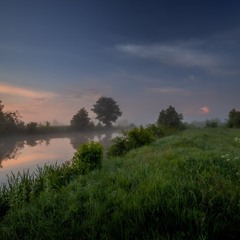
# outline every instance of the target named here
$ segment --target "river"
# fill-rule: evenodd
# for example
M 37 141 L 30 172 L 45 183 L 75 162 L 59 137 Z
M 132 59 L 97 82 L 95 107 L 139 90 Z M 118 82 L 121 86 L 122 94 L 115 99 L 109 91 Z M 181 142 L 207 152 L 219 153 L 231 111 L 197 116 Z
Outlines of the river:
M 98 141 L 103 144 L 106 149 L 110 145 L 112 138 L 116 137 L 120 133 L 109 131 L 104 133 L 103 132 L 99 133 L 95 132 L 87 133 L 71 133 L 63 135 L 61 134 L 50 135 L 46 135 L 14 137 L 5 137 L 0 140 L 0 185 L 3 183 L 7 183 L 7 175 L 16 174 L 28 170 L 32 172 L 36 170 L 37 166 L 43 166 L 46 164 L 60 164 L 66 161 L 71 160 L 76 150 L 80 144 L 90 141 Z

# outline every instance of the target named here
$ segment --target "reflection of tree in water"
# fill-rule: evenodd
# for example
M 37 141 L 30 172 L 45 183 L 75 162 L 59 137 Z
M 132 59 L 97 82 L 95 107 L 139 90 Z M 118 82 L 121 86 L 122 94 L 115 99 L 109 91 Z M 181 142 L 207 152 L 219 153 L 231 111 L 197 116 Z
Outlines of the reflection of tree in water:
M 29 137 L 31 138 L 28 138 L 25 142 L 27 146 L 34 147 L 38 145 L 42 145 L 44 142 L 46 146 L 50 145 L 51 138 L 49 137 L 42 138 L 40 139 L 35 137 L 35 138 L 33 137 Z
M 70 137 L 70 142 L 72 146 L 75 150 L 77 150 L 80 144 L 85 143 L 90 141 L 94 141 L 99 142 L 106 148 L 111 144 L 112 136 L 112 132 L 108 131 L 110 132 L 100 133 L 102 132 L 95 132 L 84 134 L 74 134 Z
M 45 144 L 46 146 L 50 145 L 51 140 L 53 136 L 33 136 L 29 137 L 29 135 L 26 139 L 26 137 L 8 137 L 0 139 L 0 168 L 2 168 L 1 163 L 3 159 L 15 159 L 20 155 L 21 151 L 25 145 L 32 147 L 34 147 L 38 145 Z M 75 133 L 68 135 L 54 137 L 55 138 L 68 138 L 70 139 L 70 143 L 75 150 L 78 149 L 79 145 L 90 141 L 98 141 L 103 145 L 105 149 L 111 144 L 111 140 L 114 132 L 108 131 L 104 132 L 100 132 L 82 133 Z
M 33 139 L 27 139 L 25 143 L 27 143 L 25 144 L 31 147 L 34 147 L 38 145 L 38 144 L 37 140 Z
M 50 145 L 50 140 L 52 139 L 49 138 L 47 139 L 45 139 L 45 145 L 48 146 Z
M 26 139 L 22 138 L 14 137 L 5 137 L 1 139 L 0 140 L 0 168 L 2 168 L 2 160 L 12 159 L 16 159 L 21 153 L 21 151 L 24 147 L 24 145 L 31 146 L 29 147 L 34 147 L 38 145 L 40 145 L 45 142 L 45 143 L 47 147 L 50 143 L 51 138 L 49 137 L 42 139 L 39 140 L 37 137 L 32 137 L 31 135 L 31 137 Z
M 69 137 L 70 141 L 70 143 L 75 150 L 77 150 L 80 144 L 90 141 L 88 137 L 88 136 L 81 134 L 73 134 L 73 135 Z
M 20 151 L 24 146 L 24 140 L 18 140 L 10 138 L 5 138 L 0 140 L 0 168 L 2 167 L 1 163 L 3 159 L 13 159 L 17 157 L 20 153 Z
M 104 148 L 106 148 L 111 144 L 112 136 L 112 132 L 106 132 L 106 133 L 101 135 L 101 137 L 99 141 L 102 145 L 103 143 Z

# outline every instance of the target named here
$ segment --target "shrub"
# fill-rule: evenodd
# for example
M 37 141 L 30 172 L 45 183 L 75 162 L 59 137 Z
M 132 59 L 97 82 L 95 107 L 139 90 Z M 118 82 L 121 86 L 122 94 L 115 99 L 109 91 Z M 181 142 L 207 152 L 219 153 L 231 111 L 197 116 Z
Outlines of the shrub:
M 178 128 L 162 125 L 150 124 L 145 127 L 145 128 L 141 126 L 139 128 L 135 127 L 133 129 L 126 131 L 122 131 L 122 136 L 114 138 L 112 141 L 113 144 L 108 148 L 108 152 L 107 153 L 109 157 L 121 156 L 123 155 L 132 149 L 140 147 L 149 144 L 155 140 L 155 139 L 171 135 L 176 133 L 180 131 L 180 129 Z
M 150 132 L 147 128 L 143 128 L 141 125 L 140 128 L 134 128 L 128 132 L 128 139 L 130 147 L 131 148 L 135 148 L 143 146 L 149 144 L 155 140 L 155 139 L 151 131 Z
M 112 140 L 113 144 L 109 147 L 108 152 L 108 156 L 119 156 L 123 155 L 129 151 L 130 149 L 128 144 L 127 137 L 125 136 L 121 136 L 123 137 L 116 137 Z
M 99 168 L 100 168 L 102 163 L 103 157 L 103 151 L 104 153 L 103 147 L 100 143 L 94 142 L 88 142 L 90 143 L 86 143 L 79 146 L 79 148 L 75 154 L 73 158 L 72 165 L 76 170 L 80 171 L 80 173 L 85 174 L 94 169 Z
M 141 125 L 139 128 L 136 127 L 128 131 L 126 131 L 122 132 L 123 136 L 114 138 L 112 142 L 114 142 L 113 143 L 108 150 L 108 156 L 120 156 L 126 153 L 130 150 L 136 148 L 149 144 L 155 140 L 155 137 L 152 130 L 147 128 L 143 128 Z

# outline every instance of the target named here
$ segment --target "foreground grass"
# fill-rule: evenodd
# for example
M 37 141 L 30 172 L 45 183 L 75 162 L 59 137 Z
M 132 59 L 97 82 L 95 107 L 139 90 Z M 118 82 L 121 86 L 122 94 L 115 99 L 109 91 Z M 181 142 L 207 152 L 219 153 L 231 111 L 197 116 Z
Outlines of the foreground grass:
M 240 137 L 240 130 L 228 129 L 207 129 L 203 130 L 189 130 L 177 135 L 163 138 L 150 145 L 131 151 L 125 156 L 120 158 L 106 159 L 101 170 L 95 170 L 84 176 L 79 176 L 68 171 L 68 166 L 60 170 L 56 181 L 51 177 L 42 178 L 40 192 L 30 186 L 30 190 L 23 190 L 16 194 L 5 196 L 3 190 L 1 194 L 2 201 L 7 198 L 6 209 L 2 208 L 0 216 L 0 239 L 7 239 L 238 239 L 240 232 L 240 142 L 234 140 L 235 137 Z

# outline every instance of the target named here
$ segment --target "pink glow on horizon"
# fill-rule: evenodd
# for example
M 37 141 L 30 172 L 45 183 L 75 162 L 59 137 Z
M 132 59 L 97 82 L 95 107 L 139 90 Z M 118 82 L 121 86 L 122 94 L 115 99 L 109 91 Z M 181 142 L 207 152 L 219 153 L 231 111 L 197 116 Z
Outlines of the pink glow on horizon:
M 201 108 L 201 113 L 204 114 L 208 114 L 210 111 L 209 107 L 205 106 Z
M 55 97 L 58 95 L 55 93 L 44 91 L 37 91 L 27 88 L 20 87 L 11 85 L 5 83 L 1 83 L 0 81 L 0 93 L 10 95 L 26 97 L 34 98 L 39 99 L 51 97 Z
M 67 125 L 69 124 L 71 119 L 76 112 L 84 106 L 89 112 L 89 117 L 94 118 L 95 116 L 90 110 L 95 101 L 102 95 L 101 92 L 97 92 L 93 89 L 83 89 L 80 87 L 75 88 L 74 92 L 69 90 L 61 93 L 46 91 L 39 90 L 16 86 L 11 85 L 7 83 L 0 82 L 0 91 L 2 103 L 5 111 L 18 111 L 21 116 L 24 122 L 40 122 L 51 121 L 57 120 L 60 124 Z

